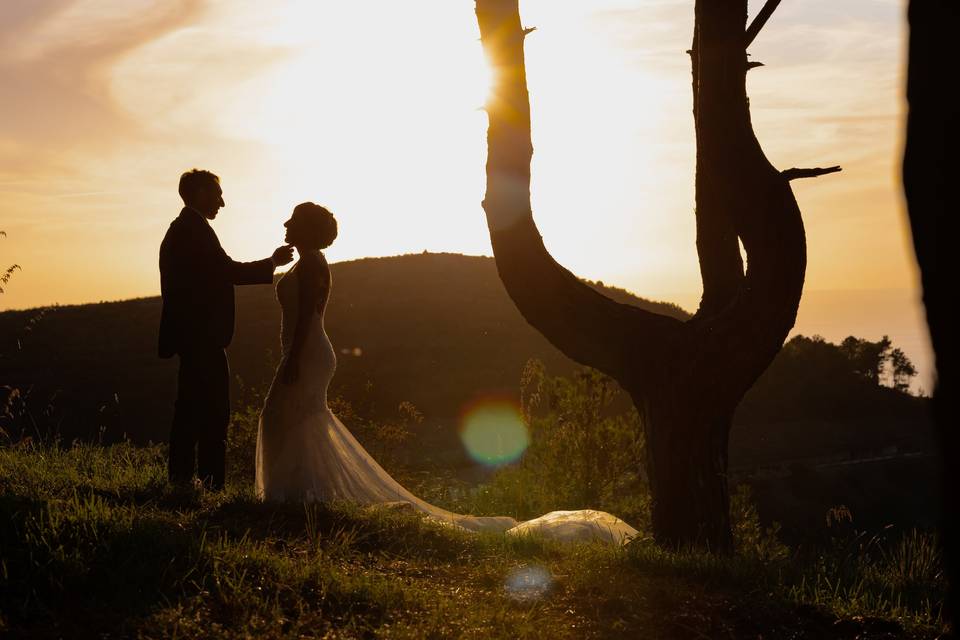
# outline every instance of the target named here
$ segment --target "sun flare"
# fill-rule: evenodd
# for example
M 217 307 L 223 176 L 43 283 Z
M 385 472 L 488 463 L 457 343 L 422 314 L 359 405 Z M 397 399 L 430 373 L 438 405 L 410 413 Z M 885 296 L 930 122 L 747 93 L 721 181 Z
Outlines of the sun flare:
M 462 411 L 460 431 L 461 440 L 465 450 L 473 460 L 486 466 L 495 467 L 514 462 L 520 458 L 529 444 L 529 434 L 516 402 L 499 398 L 484 398 L 472 403 Z

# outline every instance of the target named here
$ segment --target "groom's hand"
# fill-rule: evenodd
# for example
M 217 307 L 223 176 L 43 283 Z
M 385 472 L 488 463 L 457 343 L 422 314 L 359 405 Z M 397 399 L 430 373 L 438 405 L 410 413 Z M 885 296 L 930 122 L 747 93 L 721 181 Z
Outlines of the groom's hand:
M 271 259 L 275 267 L 276 267 L 288 264 L 293 260 L 293 247 L 289 245 L 285 245 L 276 249 L 272 254 Z

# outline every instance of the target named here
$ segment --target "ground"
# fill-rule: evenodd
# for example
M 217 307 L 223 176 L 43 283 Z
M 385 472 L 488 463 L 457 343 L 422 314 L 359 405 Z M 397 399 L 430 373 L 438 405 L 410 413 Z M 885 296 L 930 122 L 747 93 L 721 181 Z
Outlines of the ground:
M 173 488 L 165 484 L 163 450 L 129 445 L 60 447 L 24 445 L 0 447 L 0 634 L 6 637 L 283 638 L 318 637 L 451 638 L 933 638 L 944 630 L 935 612 L 936 593 L 918 578 L 900 586 L 875 586 L 862 570 L 858 582 L 825 565 L 807 574 L 797 568 L 798 559 L 775 561 L 756 556 L 720 558 L 697 552 L 668 553 L 643 538 L 622 549 L 604 545 L 563 545 L 530 538 L 467 534 L 437 525 L 403 510 L 337 505 L 259 504 L 246 485 L 229 486 L 226 492 L 211 493 L 197 487 Z

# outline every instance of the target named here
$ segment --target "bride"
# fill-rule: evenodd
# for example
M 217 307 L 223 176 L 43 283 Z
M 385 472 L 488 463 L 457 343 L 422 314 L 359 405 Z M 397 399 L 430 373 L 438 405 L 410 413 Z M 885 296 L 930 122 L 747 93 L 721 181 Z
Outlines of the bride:
M 612 515 L 598 511 L 557 511 L 521 524 L 511 517 L 461 515 L 436 507 L 415 496 L 393 479 L 365 450 L 327 405 L 327 390 L 336 366 L 336 354 L 324 328 L 324 312 L 330 294 L 331 276 L 323 252 L 337 237 L 337 221 L 326 208 L 308 201 L 296 206 L 286 226 L 285 242 L 297 248 L 300 259 L 278 282 L 275 288 L 282 312 L 281 341 L 283 356 L 267 396 L 259 421 L 256 454 L 256 494 L 267 501 L 326 501 L 345 500 L 363 504 L 406 503 L 435 520 L 471 531 L 489 531 L 519 534 L 532 532 L 562 540 L 599 539 L 622 544 L 638 534 L 636 530 Z

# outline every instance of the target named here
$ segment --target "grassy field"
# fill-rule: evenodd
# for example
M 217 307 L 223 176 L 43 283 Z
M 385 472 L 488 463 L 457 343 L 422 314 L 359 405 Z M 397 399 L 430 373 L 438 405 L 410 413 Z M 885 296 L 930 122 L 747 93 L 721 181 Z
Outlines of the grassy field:
M 165 484 L 165 452 L 159 447 L 77 445 L 62 447 L 26 443 L 0 447 L 0 637 L 288 638 L 305 637 L 466 638 L 933 638 L 943 631 L 938 606 L 944 589 L 934 537 L 917 531 L 898 537 L 849 533 L 829 549 L 798 551 L 770 543 L 770 536 L 739 533 L 740 553 L 726 559 L 693 552 L 670 553 L 641 538 L 621 550 L 597 545 L 562 545 L 531 539 L 459 533 L 398 509 L 367 509 L 349 505 L 264 505 L 255 501 L 248 482 L 235 480 L 224 493 L 207 493 L 201 488 L 176 490 Z

